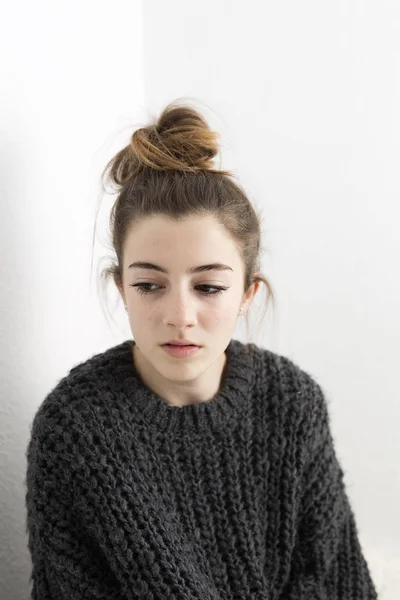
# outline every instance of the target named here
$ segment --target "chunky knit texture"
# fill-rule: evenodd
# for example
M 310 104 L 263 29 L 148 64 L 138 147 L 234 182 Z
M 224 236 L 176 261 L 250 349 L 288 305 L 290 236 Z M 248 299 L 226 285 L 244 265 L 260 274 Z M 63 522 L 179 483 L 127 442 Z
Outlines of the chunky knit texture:
M 344 485 L 344 475 L 334 449 L 326 397 L 317 381 L 288 358 L 259 347 L 232 339 L 226 349 L 227 361 L 220 389 L 210 401 L 181 407 L 171 406 L 146 386 L 135 369 L 131 339 L 95 355 L 71 369 L 42 402 L 33 420 L 27 455 L 26 497 L 28 545 L 33 566 L 30 578 L 32 600 L 229 600 L 369 600 L 378 598 L 358 538 L 357 527 Z

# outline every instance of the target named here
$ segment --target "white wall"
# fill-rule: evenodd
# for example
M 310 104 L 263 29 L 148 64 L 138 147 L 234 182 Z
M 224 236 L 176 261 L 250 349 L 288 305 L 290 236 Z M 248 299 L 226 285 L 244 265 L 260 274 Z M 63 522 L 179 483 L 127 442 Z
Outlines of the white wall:
M 4 600 L 28 599 L 30 560 L 26 546 L 23 478 L 26 466 L 25 451 L 33 415 L 45 396 L 73 365 L 129 336 L 129 327 L 122 329 L 127 320 L 122 311 L 115 316 L 116 324 L 105 322 L 95 287 L 95 274 L 90 278 L 92 238 L 99 192 L 98 179 L 100 171 L 122 141 L 115 136 L 138 118 L 144 106 L 141 6 L 139 0 L 116 0 L 112 2 L 89 0 L 63 2 L 16 0 L 2 3 L 0 22 L 0 252 L 1 353 L 0 360 L 1 397 L 0 402 L 0 598 Z M 102 223 L 101 216 L 108 204 L 105 199 L 99 217 L 99 233 Z M 94 272 L 102 249 L 94 254 Z
M 233 170 L 263 214 L 265 255 L 262 268 L 275 287 L 278 302 L 273 331 L 267 326 L 260 344 L 287 355 L 315 375 L 330 397 L 333 432 L 367 558 L 383 600 L 400 597 L 400 475 L 399 396 L 400 288 L 399 277 L 400 239 L 399 231 L 400 97 L 400 4 L 384 0 L 380 2 L 339 0 L 331 3 L 306 0 L 302 2 L 221 1 L 147 0 L 144 4 L 145 79 L 146 105 L 155 114 L 169 101 L 180 96 L 202 100 L 209 121 L 223 135 L 222 163 Z

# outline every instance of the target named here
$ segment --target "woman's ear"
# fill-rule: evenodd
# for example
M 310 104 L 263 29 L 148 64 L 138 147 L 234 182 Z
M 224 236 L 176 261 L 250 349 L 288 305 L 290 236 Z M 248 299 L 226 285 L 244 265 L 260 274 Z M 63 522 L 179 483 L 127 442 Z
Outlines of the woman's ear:
M 251 284 L 246 292 L 242 302 L 242 306 L 244 306 L 247 313 L 247 311 L 252 303 L 255 296 L 260 286 L 261 282 L 260 281 L 256 281 Z
M 123 288 L 122 284 L 119 278 L 115 273 L 113 277 L 114 278 L 114 282 L 120 294 L 124 305 L 126 304 Z

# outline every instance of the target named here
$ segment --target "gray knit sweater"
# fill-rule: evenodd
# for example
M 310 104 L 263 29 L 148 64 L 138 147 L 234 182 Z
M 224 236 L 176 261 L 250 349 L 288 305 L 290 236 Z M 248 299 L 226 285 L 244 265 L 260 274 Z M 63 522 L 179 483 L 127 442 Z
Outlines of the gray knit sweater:
M 355 519 L 345 490 L 344 475 L 333 446 L 327 401 L 319 384 L 288 358 L 259 347 L 232 339 L 226 350 L 227 364 L 219 393 L 207 402 L 179 407 L 169 405 L 144 384 L 134 366 L 131 339 L 75 365 L 45 398 L 33 419 L 27 452 L 26 497 L 28 546 L 32 560 L 31 598 L 35 600 L 318 600 L 370 600 L 378 598 L 359 541 Z

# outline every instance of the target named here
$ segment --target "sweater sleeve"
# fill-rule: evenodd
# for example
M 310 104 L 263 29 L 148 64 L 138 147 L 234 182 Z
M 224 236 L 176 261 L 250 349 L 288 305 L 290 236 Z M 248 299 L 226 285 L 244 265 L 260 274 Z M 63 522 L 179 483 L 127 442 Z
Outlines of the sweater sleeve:
M 33 566 L 30 578 L 32 600 L 135 600 L 139 598 L 175 598 L 216 600 L 219 596 L 214 584 L 198 567 L 192 546 L 187 540 L 179 521 L 163 509 L 163 503 L 157 489 L 143 474 L 140 465 L 135 465 L 131 453 L 127 451 L 123 440 L 110 439 L 87 413 L 80 414 L 78 401 L 71 407 L 71 389 L 60 407 L 56 401 L 41 408 L 34 421 L 27 453 L 27 490 L 26 495 L 28 544 Z
M 310 378 L 307 387 L 307 397 L 312 400 L 305 410 L 309 411 L 305 420 L 305 453 L 296 544 L 293 552 L 289 578 L 280 596 L 280 600 L 342 600 L 346 598 L 354 600 L 377 600 L 377 594 L 359 541 L 356 521 L 347 493 L 344 481 L 344 472 L 337 457 L 330 427 L 330 417 L 326 400 L 320 386 Z
M 121 600 L 122 596 L 118 583 L 93 539 L 83 531 L 76 520 L 73 489 L 74 477 L 72 467 L 76 459 L 71 453 L 71 448 L 64 444 L 64 437 L 69 434 L 60 425 L 57 409 L 44 403 L 34 419 L 29 442 L 26 452 L 27 466 L 25 482 L 26 530 L 31 561 L 30 584 L 30 599 L 35 600 Z

